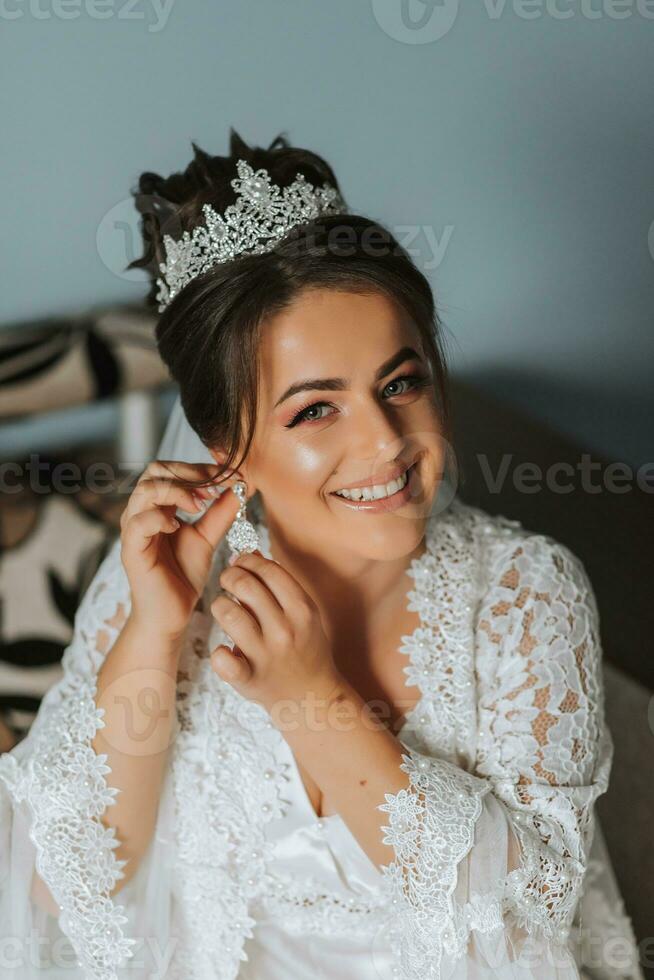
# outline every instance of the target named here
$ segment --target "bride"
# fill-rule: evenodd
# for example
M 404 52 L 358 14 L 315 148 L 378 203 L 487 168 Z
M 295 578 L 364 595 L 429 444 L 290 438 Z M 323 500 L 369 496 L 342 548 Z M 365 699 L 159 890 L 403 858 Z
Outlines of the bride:
M 247 980 L 430 978 L 640 978 L 637 951 L 595 815 L 595 801 L 608 785 L 613 746 L 604 719 L 598 611 L 584 566 L 566 545 L 463 503 L 456 494 L 442 329 L 428 283 L 386 228 L 349 212 L 332 169 L 318 156 L 278 137 L 267 150 L 247 146 L 233 130 L 229 157 L 211 157 L 194 145 L 194 158 L 182 174 L 142 174 L 136 194 L 147 255 L 133 263 L 151 273 L 150 303 L 158 303 L 157 343 L 180 394 L 156 459 L 142 472 L 121 517 L 121 534 L 82 600 L 59 682 L 47 693 L 28 736 L 0 760 L 0 977 L 12 978 Z

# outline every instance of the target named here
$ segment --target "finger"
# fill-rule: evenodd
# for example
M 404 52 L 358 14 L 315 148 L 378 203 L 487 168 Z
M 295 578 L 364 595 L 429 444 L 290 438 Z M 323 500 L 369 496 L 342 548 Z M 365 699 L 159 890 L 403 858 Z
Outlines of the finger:
M 154 537 L 160 533 L 172 533 L 180 527 L 180 522 L 173 516 L 160 509 L 145 511 L 130 518 L 123 531 L 121 542 L 121 550 L 126 557 L 139 556 L 151 545 Z
M 288 631 L 288 622 L 285 612 L 264 581 L 252 572 L 238 566 L 234 565 L 226 568 L 221 572 L 219 579 L 220 584 L 241 602 L 256 618 L 264 635 L 272 639 L 281 639 Z
M 228 562 L 230 566 L 236 563 L 240 558 L 244 554 L 250 553 L 258 555 L 261 557 L 265 557 L 259 549 L 256 549 L 252 552 L 242 552 L 234 553 L 229 557 Z
M 179 508 L 190 513 L 197 513 L 203 508 L 204 503 L 196 498 L 191 490 L 186 488 L 172 480 L 160 478 L 146 478 L 138 483 L 131 495 L 123 514 L 122 520 L 124 524 L 135 515 L 147 509 L 158 507 Z
M 266 558 L 258 552 L 241 554 L 232 568 L 242 567 L 256 574 L 266 585 L 279 604 L 287 615 L 299 605 L 313 606 L 313 601 L 304 589 L 290 573 L 277 562 Z
M 239 509 L 240 503 L 233 491 L 220 493 L 201 517 L 193 523 L 193 528 L 204 537 L 213 550 L 220 542 L 233 522 Z
M 231 684 L 243 684 L 251 679 L 253 672 L 252 668 L 246 657 L 236 649 L 231 650 L 225 645 L 219 645 L 212 653 L 210 659 L 212 668 L 222 679 Z
M 146 468 L 143 475 L 187 480 L 192 481 L 214 479 L 224 472 L 223 467 L 216 463 L 191 463 L 173 460 L 156 459 L 150 462 Z
M 195 489 L 204 496 L 217 497 L 238 480 L 243 480 L 240 472 L 231 468 L 225 469 L 222 465 L 201 463 L 197 464 L 190 464 L 178 461 L 154 460 L 145 470 L 142 478 L 151 477 L 175 478 L 195 483 L 203 481 L 206 485 L 189 488 Z M 247 488 L 246 499 L 250 498 L 256 491 L 256 487 L 246 484 Z M 221 482 L 216 482 L 219 476 Z
M 259 649 L 263 637 L 260 627 L 256 619 L 246 608 L 225 595 L 220 594 L 213 601 L 211 605 L 211 613 L 221 628 L 228 637 L 243 650 L 249 654 Z

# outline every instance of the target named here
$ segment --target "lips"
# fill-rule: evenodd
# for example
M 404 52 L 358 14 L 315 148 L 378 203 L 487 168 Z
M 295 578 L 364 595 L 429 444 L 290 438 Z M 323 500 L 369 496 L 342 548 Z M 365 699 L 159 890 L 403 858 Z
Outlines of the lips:
M 415 481 L 419 479 L 416 475 L 417 463 L 413 463 L 407 470 L 407 479 L 404 487 L 389 496 L 371 500 L 353 500 L 343 497 L 336 493 L 332 494 L 335 500 L 339 501 L 340 505 L 358 513 L 379 514 L 394 511 L 404 506 L 415 498 L 418 487 Z
M 395 465 L 384 472 L 346 485 L 339 486 L 335 491 L 330 492 L 336 494 L 342 490 L 351 490 L 378 485 L 384 486 L 390 482 L 404 475 L 417 460 Z

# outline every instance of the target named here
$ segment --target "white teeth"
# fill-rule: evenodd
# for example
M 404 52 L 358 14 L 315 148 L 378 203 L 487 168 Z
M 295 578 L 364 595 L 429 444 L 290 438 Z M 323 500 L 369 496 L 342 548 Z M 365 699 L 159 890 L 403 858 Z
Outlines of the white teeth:
M 408 479 L 408 470 L 402 476 L 384 485 L 375 485 L 361 488 L 357 488 L 346 490 L 335 491 L 336 494 L 344 498 L 356 501 L 361 500 L 375 500 L 390 496 L 397 492 L 405 486 Z

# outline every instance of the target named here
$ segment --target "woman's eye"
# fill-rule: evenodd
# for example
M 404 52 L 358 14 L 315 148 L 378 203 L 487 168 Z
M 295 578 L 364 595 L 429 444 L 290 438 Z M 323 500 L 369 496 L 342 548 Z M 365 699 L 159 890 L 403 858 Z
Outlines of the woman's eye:
M 321 408 L 330 408 L 331 406 L 326 402 L 316 402 L 307 408 L 303 408 L 301 412 L 298 412 L 293 421 L 297 419 L 307 422 L 319 422 L 320 418 L 324 418 L 325 416 L 320 416 L 312 415 L 311 413 L 316 411 Z
M 314 402 L 312 404 L 300 409 L 286 425 L 286 429 L 292 429 L 294 425 L 299 425 L 305 422 L 319 422 L 328 416 L 324 416 L 313 417 L 309 414 L 319 408 L 333 408 L 334 406 L 329 402 Z M 415 388 L 431 385 L 431 380 L 427 375 L 417 374 L 403 374 L 400 378 L 395 378 L 386 385 L 385 391 L 394 385 L 398 385 L 404 382 L 408 382 L 410 386 L 408 390 L 411 391 Z M 391 392 L 390 398 L 394 398 L 397 395 L 406 395 L 407 389 L 400 391 Z
M 406 374 L 400 378 L 394 378 L 393 381 L 389 381 L 386 387 L 389 388 L 393 385 L 397 385 L 403 382 L 410 381 L 412 376 Z M 400 391 L 395 393 L 396 394 L 403 395 L 405 392 Z

